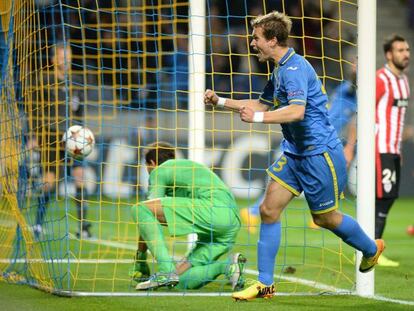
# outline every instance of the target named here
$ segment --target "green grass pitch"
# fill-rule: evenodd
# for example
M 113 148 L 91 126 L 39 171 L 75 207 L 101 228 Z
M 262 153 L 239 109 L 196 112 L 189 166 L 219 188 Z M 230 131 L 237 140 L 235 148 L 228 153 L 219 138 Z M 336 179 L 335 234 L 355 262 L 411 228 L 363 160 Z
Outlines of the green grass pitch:
M 0 296 L 5 310 L 47 310 L 51 309 L 76 310 L 120 309 L 125 310 L 169 310 L 175 306 L 181 310 L 216 310 L 220 308 L 226 310 L 240 310 L 256 308 L 262 310 L 278 308 L 285 310 L 319 310 L 336 308 L 346 310 L 361 308 L 372 310 L 414 310 L 414 274 L 413 270 L 414 254 L 414 238 L 407 235 L 405 230 L 408 225 L 414 222 L 413 199 L 399 199 L 390 214 L 384 237 L 387 244 L 386 254 L 391 258 L 399 261 L 401 265 L 397 268 L 377 267 L 376 272 L 376 294 L 389 299 L 409 301 L 408 305 L 372 299 L 366 299 L 348 295 L 330 295 L 328 290 L 295 282 L 287 282 L 286 278 L 292 277 L 307 280 L 316 280 L 316 284 L 326 284 L 334 288 L 352 290 L 354 277 L 353 252 L 349 247 L 340 244 L 337 238 L 327 231 L 306 228 L 310 217 L 303 202 L 299 200 L 287 209 L 283 219 L 284 225 L 282 246 L 277 259 L 276 276 L 279 292 L 313 294 L 309 296 L 278 296 L 271 300 L 242 303 L 235 303 L 228 297 L 185 297 L 181 296 L 167 297 L 81 297 L 65 298 L 54 296 L 26 286 L 0 283 Z M 66 256 L 76 260 L 69 264 L 58 263 L 52 266 L 64 276 L 55 279 L 55 284 L 64 289 L 68 287 L 78 291 L 134 292 L 131 282 L 128 277 L 128 270 L 134 253 L 137 230 L 129 218 L 129 202 L 106 202 L 100 208 L 92 203 L 89 218 L 94 222 L 93 232 L 99 241 L 80 241 L 74 238 L 69 239 L 70 251 Z M 249 234 L 245 226 L 240 231 L 235 251 L 242 251 L 248 259 L 248 277 L 255 277 L 252 271 L 256 270 L 256 248 L 257 234 Z M 59 210 L 51 208 L 48 212 L 48 219 L 54 219 L 54 225 L 49 224 L 49 231 L 53 230 L 56 237 L 65 235 L 64 220 L 61 215 L 64 211 L 60 204 Z M 203 293 L 216 292 L 231 292 L 223 277 L 222 278 L 202 289 Z M 50 256 L 59 256 L 67 243 L 64 238 L 61 242 L 54 241 L 52 248 L 46 250 Z M 177 240 L 169 245 L 178 257 L 185 252 L 185 244 Z M 71 234 L 76 231 L 76 209 L 71 204 L 69 222 Z M 345 203 L 342 210 L 353 215 L 353 209 L 350 204 Z M 293 274 L 285 274 L 284 269 L 288 266 L 293 266 L 297 271 Z M 248 202 L 242 201 L 239 206 L 245 206 Z M 338 257 L 338 251 L 343 255 Z

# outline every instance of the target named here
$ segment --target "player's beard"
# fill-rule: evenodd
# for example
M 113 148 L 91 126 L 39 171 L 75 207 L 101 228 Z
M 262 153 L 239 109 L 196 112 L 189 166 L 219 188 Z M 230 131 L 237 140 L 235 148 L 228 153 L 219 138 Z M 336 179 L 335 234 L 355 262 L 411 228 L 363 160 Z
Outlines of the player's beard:
M 403 71 L 408 67 L 409 63 L 409 59 L 407 58 L 404 59 L 400 61 L 395 60 L 397 59 L 392 59 L 392 61 L 394 65 L 398 70 Z

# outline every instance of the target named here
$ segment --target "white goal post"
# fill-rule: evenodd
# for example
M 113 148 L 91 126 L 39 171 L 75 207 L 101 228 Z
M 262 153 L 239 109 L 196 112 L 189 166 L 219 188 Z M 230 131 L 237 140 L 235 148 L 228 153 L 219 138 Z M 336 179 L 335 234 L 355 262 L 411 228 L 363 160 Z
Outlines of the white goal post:
M 358 105 L 357 124 L 362 126 L 357 126 L 358 153 L 357 151 L 357 168 L 365 168 L 362 170 L 357 170 L 357 219 L 359 223 L 365 231 L 370 237 L 374 237 L 375 221 L 375 109 L 375 84 L 376 62 L 376 38 L 377 0 L 358 0 L 358 19 L 357 28 L 358 38 L 357 40 L 358 54 L 357 69 L 358 67 L 357 82 L 358 87 L 357 91 Z M 356 261 L 356 291 L 358 295 L 365 296 L 374 296 L 374 271 L 364 274 L 358 272 L 358 265 L 362 256 L 360 252 L 357 252 Z

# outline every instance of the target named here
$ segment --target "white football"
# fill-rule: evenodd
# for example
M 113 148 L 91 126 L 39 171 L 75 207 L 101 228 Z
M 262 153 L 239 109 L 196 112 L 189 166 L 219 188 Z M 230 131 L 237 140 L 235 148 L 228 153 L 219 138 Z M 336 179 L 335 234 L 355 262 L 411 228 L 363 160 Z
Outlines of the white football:
M 88 156 L 93 150 L 95 142 L 94 136 L 91 130 L 85 127 L 78 125 L 73 125 L 65 132 L 62 139 L 65 144 L 65 147 L 68 155 L 76 159 L 82 159 Z

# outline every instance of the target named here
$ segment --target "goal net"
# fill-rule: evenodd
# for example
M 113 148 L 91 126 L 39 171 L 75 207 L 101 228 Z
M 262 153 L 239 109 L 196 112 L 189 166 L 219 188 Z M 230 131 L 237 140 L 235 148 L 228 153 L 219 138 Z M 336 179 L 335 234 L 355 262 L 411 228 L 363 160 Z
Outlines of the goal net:
M 105 1 L 77 0 L 3 0 L 0 4 L 0 87 L 1 93 L 0 112 L 0 278 L 8 282 L 27 284 L 60 294 L 137 294 L 130 272 L 137 247 L 139 230 L 130 213 L 131 206 L 146 199 L 148 179 L 143 153 L 148 143 L 166 141 L 176 146 L 179 157 L 196 159 L 214 171 L 232 190 L 242 214 L 242 224 L 232 252 L 241 252 L 247 259 L 245 277 L 254 279 L 257 274 L 256 248 L 259 224 L 256 200 L 263 194 L 266 181 L 265 170 L 276 158 L 281 137 L 280 126 L 250 125 L 241 122 L 237 113 L 204 109 L 201 89 L 211 88 L 221 96 L 237 99 L 258 98 L 273 68 L 272 63 L 259 63 L 250 47 L 251 33 L 249 21 L 256 16 L 276 9 L 292 17 L 293 27 L 289 43 L 313 65 L 329 94 L 349 76 L 356 51 L 356 1 L 302 0 L 225 1 L 139 0 Z M 282 217 L 282 241 L 275 268 L 275 278 L 279 292 L 293 294 L 343 293 L 353 291 L 355 268 L 354 252 L 330 232 L 314 226 L 305 200 L 299 197 L 287 208 Z M 69 157 L 62 142 L 63 133 L 73 124 L 90 128 L 95 137 L 94 151 L 81 161 Z M 232 290 L 223 274 L 199 290 L 186 290 L 185 294 L 209 293 L 226 295 Z M 170 236 L 164 230 L 168 247 L 175 260 L 179 260 L 191 247 L 186 237 Z M 349 214 L 354 214 L 354 201 L 346 198 L 339 207 Z M 157 272 L 157 261 L 148 253 L 150 272 Z M 165 289 L 157 292 L 183 294 L 179 289 Z M 226 264 L 227 254 L 216 260 Z M 206 10 L 203 16 L 200 6 Z

